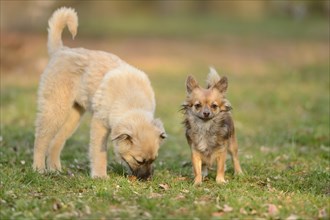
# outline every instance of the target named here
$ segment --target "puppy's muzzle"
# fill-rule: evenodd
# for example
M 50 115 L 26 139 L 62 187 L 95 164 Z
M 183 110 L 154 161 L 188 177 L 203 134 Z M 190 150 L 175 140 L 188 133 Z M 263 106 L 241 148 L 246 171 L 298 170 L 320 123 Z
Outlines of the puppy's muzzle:
M 145 181 L 151 179 L 151 178 L 153 174 L 153 165 L 150 163 L 142 165 L 138 167 L 131 166 L 123 157 L 121 157 L 122 161 L 122 165 L 124 165 L 127 169 L 128 167 L 129 174 L 131 174 L 137 177 L 137 179 Z
M 151 179 L 151 178 L 153 174 L 153 169 L 152 165 L 143 165 L 145 166 L 140 166 L 140 167 L 134 170 L 132 170 L 133 175 L 137 177 L 140 180 L 145 181 Z

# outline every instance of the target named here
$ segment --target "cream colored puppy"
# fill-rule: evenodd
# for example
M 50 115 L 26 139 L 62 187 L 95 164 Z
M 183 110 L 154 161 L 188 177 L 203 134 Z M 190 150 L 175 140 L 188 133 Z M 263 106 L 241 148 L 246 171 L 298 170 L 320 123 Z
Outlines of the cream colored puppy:
M 92 113 L 89 151 L 92 177 L 107 177 L 107 141 L 109 135 L 113 141 L 115 154 L 123 164 L 128 166 L 129 170 L 140 179 L 147 179 L 153 174 L 152 163 L 157 157 L 160 143 L 165 137 L 165 132 L 160 119 L 154 119 L 155 103 L 154 93 L 147 75 L 143 72 L 129 65 L 113 54 L 100 51 L 94 51 L 81 48 L 69 48 L 62 45 L 61 34 L 66 24 L 74 38 L 77 32 L 78 20 L 76 12 L 72 9 L 63 7 L 55 11 L 49 21 L 48 49 L 50 57 L 49 63 L 42 75 L 38 93 L 38 111 L 36 125 L 33 168 L 41 173 L 47 170 L 52 171 L 61 171 L 60 154 L 67 139 L 72 135 L 79 123 L 80 119 L 86 110 Z

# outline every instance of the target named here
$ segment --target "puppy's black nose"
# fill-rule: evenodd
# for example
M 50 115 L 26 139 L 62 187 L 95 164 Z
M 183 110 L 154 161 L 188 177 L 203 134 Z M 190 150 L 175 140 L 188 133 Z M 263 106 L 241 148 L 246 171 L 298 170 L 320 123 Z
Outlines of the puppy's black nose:
M 146 166 L 142 166 L 135 170 L 133 170 L 133 175 L 135 175 L 138 179 L 143 181 L 150 180 L 152 176 L 153 172 L 153 168 L 152 165 L 144 165 Z
M 210 113 L 208 112 L 203 112 L 203 116 L 205 117 L 209 117 Z

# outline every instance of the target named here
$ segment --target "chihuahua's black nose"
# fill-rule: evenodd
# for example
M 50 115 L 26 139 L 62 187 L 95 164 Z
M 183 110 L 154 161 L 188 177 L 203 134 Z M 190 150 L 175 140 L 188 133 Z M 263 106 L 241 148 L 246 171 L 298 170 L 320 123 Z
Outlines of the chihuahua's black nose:
M 211 114 L 208 112 L 203 112 L 203 116 L 206 117 L 207 117 Z

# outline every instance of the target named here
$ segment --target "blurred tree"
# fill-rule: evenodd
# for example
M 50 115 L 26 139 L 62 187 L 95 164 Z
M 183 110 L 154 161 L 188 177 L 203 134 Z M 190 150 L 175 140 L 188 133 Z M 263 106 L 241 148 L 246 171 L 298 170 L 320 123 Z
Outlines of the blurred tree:
M 61 1 L 49 0 L 45 1 L 37 0 L 32 0 L 28 1 L 22 0 L 12 0 L 10 1 L 0 1 L 0 10 L 1 30 L 28 30 L 43 29 L 46 25 L 47 21 L 53 10 L 62 6 L 67 6 L 76 8 L 79 13 L 94 15 L 100 18 L 105 17 L 107 18 L 125 16 L 125 17 L 138 14 L 148 16 L 161 16 L 184 15 L 194 16 L 199 15 L 207 15 L 233 17 L 242 17 L 245 19 L 260 19 L 266 16 L 287 16 L 302 20 L 307 17 L 317 15 L 327 17 L 330 15 L 330 0 L 282 0 L 284 1 L 272 0 L 268 1 L 264 0 L 209 1 L 166 1 L 162 0 L 146 1 L 83 1 L 71 0 Z
M 55 5 L 55 1 L 1 1 L 1 16 L 0 18 L 1 22 L 0 26 L 1 30 L 12 29 L 29 30 L 33 28 L 39 27 L 47 21 L 45 18 L 49 16 L 50 9 L 51 11 Z

